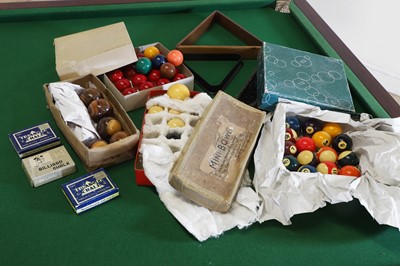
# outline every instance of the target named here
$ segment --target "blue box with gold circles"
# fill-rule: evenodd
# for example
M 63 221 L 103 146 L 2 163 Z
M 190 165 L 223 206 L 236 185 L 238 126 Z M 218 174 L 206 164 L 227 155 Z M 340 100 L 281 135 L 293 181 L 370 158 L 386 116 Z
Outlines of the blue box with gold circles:
M 295 101 L 307 103 L 325 109 L 351 113 L 355 112 L 354 106 L 342 60 L 282 46 L 264 42 L 258 57 L 257 82 L 257 100 L 258 108 L 268 111 L 273 111 L 280 98 Z

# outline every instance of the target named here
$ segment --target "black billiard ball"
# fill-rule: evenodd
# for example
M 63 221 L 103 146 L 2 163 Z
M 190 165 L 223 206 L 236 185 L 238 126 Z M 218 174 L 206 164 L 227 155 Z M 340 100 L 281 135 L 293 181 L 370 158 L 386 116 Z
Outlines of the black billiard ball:
M 322 130 L 322 125 L 320 121 L 314 118 L 310 118 L 302 123 L 302 133 L 308 136 L 312 136 L 314 133 Z
M 348 151 L 344 151 L 339 154 L 337 164 L 341 167 L 348 165 L 358 166 L 359 164 L 359 159 L 357 155 L 352 151 L 346 150 Z
M 352 139 L 346 134 L 338 134 L 332 141 L 331 147 L 332 146 L 338 153 L 340 153 L 347 150 L 352 150 L 353 144 Z

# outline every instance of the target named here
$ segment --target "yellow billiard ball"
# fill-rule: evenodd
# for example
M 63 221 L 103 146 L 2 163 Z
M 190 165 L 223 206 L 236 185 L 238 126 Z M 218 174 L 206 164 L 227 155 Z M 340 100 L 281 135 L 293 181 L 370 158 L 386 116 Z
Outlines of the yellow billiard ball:
M 190 97 L 190 91 L 186 85 L 177 83 L 170 86 L 167 91 L 167 95 L 171 98 L 174 99 L 183 100 L 189 97 Z

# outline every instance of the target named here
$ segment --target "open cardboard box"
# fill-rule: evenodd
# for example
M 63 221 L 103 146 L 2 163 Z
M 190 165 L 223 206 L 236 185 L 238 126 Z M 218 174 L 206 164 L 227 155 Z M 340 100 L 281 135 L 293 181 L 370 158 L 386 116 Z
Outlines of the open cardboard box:
M 132 43 L 124 22 L 117 23 L 93 29 L 56 38 L 54 40 L 56 60 L 56 70 L 61 80 L 73 79 L 90 74 L 97 76 L 105 83 L 107 88 L 111 90 L 124 109 L 128 111 L 143 107 L 145 105 L 148 94 L 150 90 L 165 90 L 174 83 L 183 83 L 192 91 L 194 84 L 194 79 L 193 75 L 186 66 L 182 65 L 178 68 L 187 78 L 178 81 L 169 83 L 163 86 L 158 86 L 146 91 L 140 91 L 127 96 L 123 96 L 108 78 L 105 74 L 111 71 L 136 62 L 138 60 L 135 49 Z M 142 51 L 149 46 L 156 46 L 164 56 L 170 51 L 159 43 L 154 43 L 148 45 L 140 46 L 137 50 Z
M 114 117 L 121 123 L 123 130 L 127 132 L 129 136 L 106 146 L 90 149 L 75 136 L 64 120 L 59 110 L 53 101 L 53 97 L 49 91 L 49 84 L 44 84 L 43 86 L 47 104 L 58 126 L 68 141 L 84 164 L 88 171 L 92 171 L 101 167 L 106 167 L 120 163 L 134 158 L 135 152 L 139 138 L 140 133 L 126 112 L 114 96 L 95 75 L 90 74 L 71 81 L 69 82 L 80 85 L 81 87 L 86 88 L 91 84 L 95 85 L 102 93 L 104 97 L 110 101 L 114 110 Z
M 153 186 L 153 185 L 150 180 L 146 177 L 143 166 L 143 160 L 142 155 L 140 152 L 140 145 L 142 141 L 143 137 L 143 127 L 144 129 L 146 119 L 145 118 L 147 111 L 146 109 L 144 112 L 144 116 L 142 124 L 142 130 L 140 134 L 140 137 L 138 147 L 136 154 L 136 158 L 134 164 L 135 173 L 136 179 L 136 184 L 142 186 Z M 165 90 L 154 90 L 149 92 L 148 97 L 146 101 L 152 98 L 160 96 L 168 92 Z M 199 92 L 195 91 L 191 91 L 190 96 L 191 97 L 193 97 L 199 93 Z
M 104 83 L 116 97 L 126 111 L 137 109 L 145 106 L 150 91 L 157 90 L 167 90 L 172 84 L 180 83 L 186 85 L 192 92 L 194 85 L 194 76 L 186 66 L 183 64 L 178 67 L 179 72 L 185 75 L 186 78 L 166 84 L 161 86 L 157 86 L 146 90 L 141 91 L 128 95 L 124 96 L 114 85 L 110 80 L 106 74 L 101 75 L 101 79 Z M 160 43 L 158 42 L 141 46 L 136 49 L 140 54 L 148 47 L 154 46 L 158 48 L 161 53 L 166 56 L 168 54 L 169 50 Z

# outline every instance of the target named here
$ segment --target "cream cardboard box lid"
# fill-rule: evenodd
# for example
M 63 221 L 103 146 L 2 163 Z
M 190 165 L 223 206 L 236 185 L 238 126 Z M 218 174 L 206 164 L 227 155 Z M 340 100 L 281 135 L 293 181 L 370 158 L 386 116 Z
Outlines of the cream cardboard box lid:
M 71 79 L 90 74 L 96 75 L 96 76 L 137 61 L 137 56 L 124 22 L 117 23 L 61 37 L 54 39 L 56 63 L 56 70 L 61 80 Z

